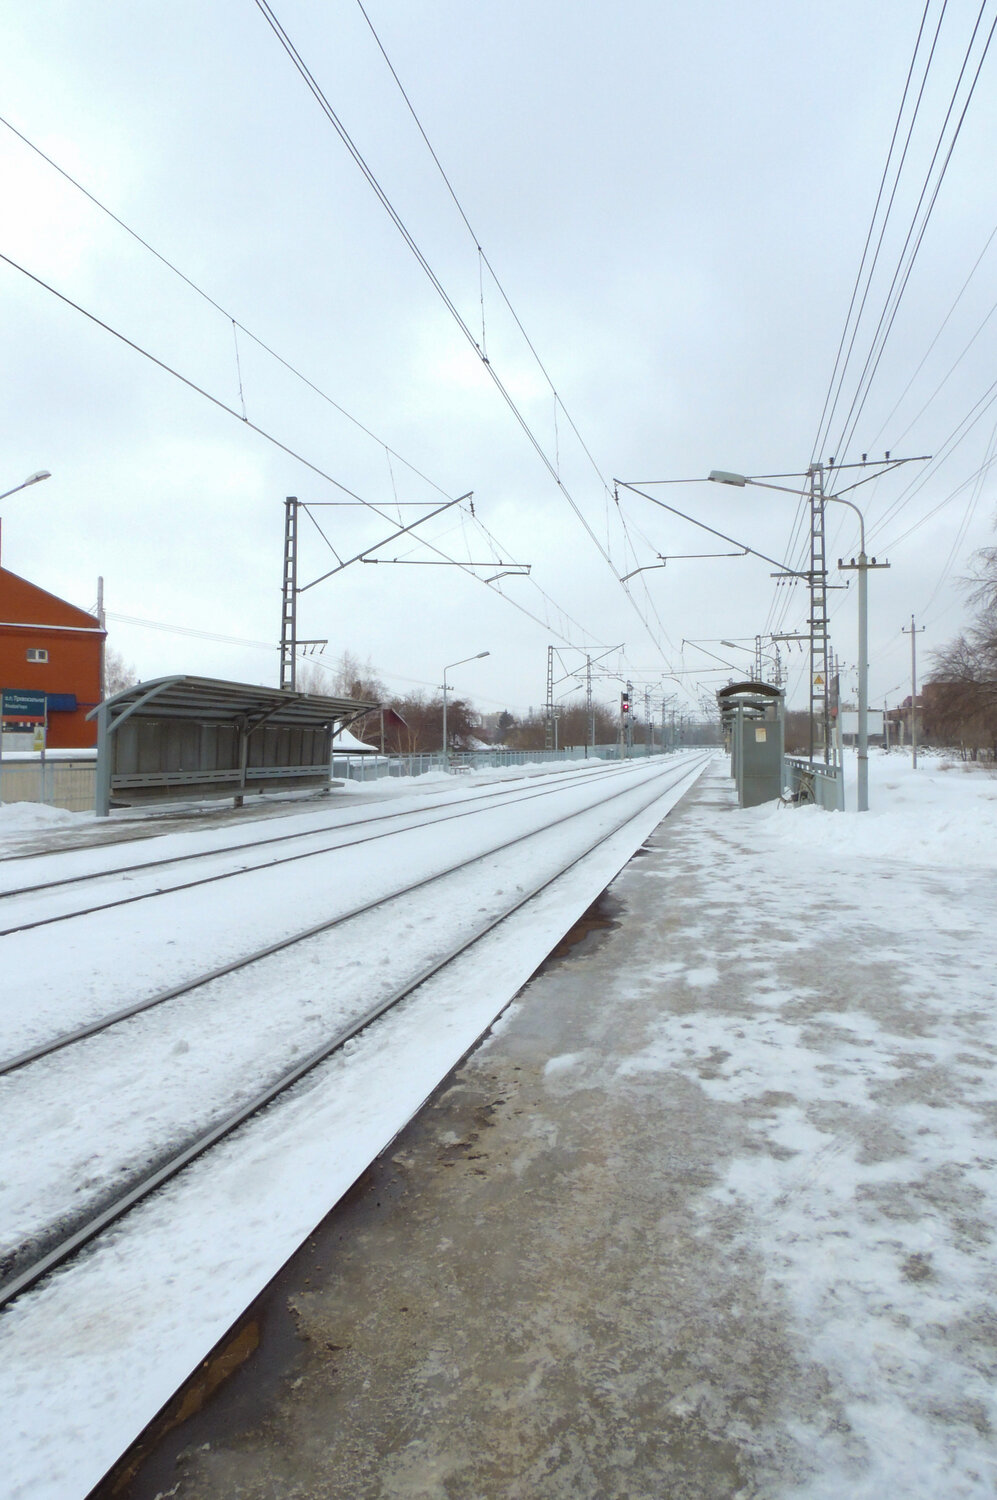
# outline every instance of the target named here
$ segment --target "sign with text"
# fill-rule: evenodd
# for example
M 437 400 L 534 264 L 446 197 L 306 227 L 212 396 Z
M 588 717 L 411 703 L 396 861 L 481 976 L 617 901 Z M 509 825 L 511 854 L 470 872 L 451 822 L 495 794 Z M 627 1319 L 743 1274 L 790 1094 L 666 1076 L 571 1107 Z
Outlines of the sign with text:
M 0 719 L 4 725 L 17 724 L 33 725 L 38 724 L 44 725 L 46 721 L 46 695 L 45 691 L 27 690 L 18 690 L 6 688 L 0 690 Z

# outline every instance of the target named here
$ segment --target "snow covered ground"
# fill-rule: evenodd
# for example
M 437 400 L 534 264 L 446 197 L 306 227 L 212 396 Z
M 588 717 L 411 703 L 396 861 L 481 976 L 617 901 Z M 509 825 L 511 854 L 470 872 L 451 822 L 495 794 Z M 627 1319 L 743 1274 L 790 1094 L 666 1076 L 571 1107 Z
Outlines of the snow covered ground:
M 668 1326 L 697 1316 L 711 1285 L 725 1288 L 724 1318 L 704 1334 L 699 1382 L 674 1418 L 689 1443 L 699 1431 L 740 1448 L 758 1483 L 745 1492 L 761 1500 L 982 1500 L 997 1493 L 997 1284 L 997 1090 L 996 776 L 988 770 L 924 756 L 915 774 L 903 755 L 872 755 L 868 815 L 776 806 L 734 810 L 721 760 L 697 787 L 695 803 L 655 836 L 666 857 L 634 861 L 625 879 L 660 891 L 664 920 L 625 934 L 626 959 L 599 970 L 599 1046 L 580 1036 L 548 1068 L 550 1089 L 604 1087 L 646 1115 L 649 1096 L 668 1100 L 678 1129 L 685 1109 L 714 1156 L 689 1189 L 692 1255 L 669 1280 L 678 1303 L 660 1310 L 665 1361 Z M 268 1114 L 130 1218 L 99 1252 L 58 1274 L 0 1319 L 0 1400 L 4 1409 L 9 1494 L 23 1500 L 69 1500 L 83 1495 L 290 1252 L 415 1109 L 636 845 L 631 832 L 489 941 L 470 966 L 457 963 L 396 1015 L 389 1049 L 362 1038 L 299 1088 L 290 1108 Z M 753 1320 L 779 1330 L 779 1367 L 754 1408 L 739 1405 L 756 1355 L 743 1334 Z M 639 1002 L 652 1019 L 614 1033 L 613 1014 Z M 661 818 L 661 805 L 647 813 L 645 832 Z
M 875 757 L 869 815 L 774 807 L 737 811 L 725 765 L 717 760 L 614 884 L 602 912 L 611 922 L 537 974 L 358 1198 L 284 1280 L 266 1311 L 276 1324 L 293 1315 L 294 1359 L 264 1348 L 259 1371 L 159 1456 L 156 1482 L 179 1500 L 269 1500 L 279 1495 L 591 1499 L 622 1495 L 689 1500 L 981 1500 L 997 1492 L 994 1311 L 997 1111 L 991 1072 L 997 1052 L 993 867 L 997 853 L 997 779 L 990 772 Z
M 412 996 L 374 1035 L 364 1034 L 241 1132 L 127 1219 L 95 1248 L 10 1307 L 0 1320 L 0 1385 L 11 1496 L 66 1500 L 86 1493 L 324 1214 L 412 1114 L 697 776 L 709 757 L 697 754 L 622 768 L 590 767 L 569 778 L 556 809 L 582 815 L 510 856 L 497 855 L 443 898 L 391 908 L 387 934 L 362 931 L 347 945 L 302 948 L 278 983 L 242 984 L 221 997 L 204 992 L 162 1036 L 159 1011 L 129 1023 L 144 1050 L 114 1035 L 93 1039 L 95 1061 L 89 1078 L 63 1076 L 69 1053 L 3 1080 L 5 1163 L 0 1190 L 9 1240 L 38 1230 L 66 1194 L 102 1196 L 108 1178 L 181 1129 L 186 1116 L 210 1111 L 205 1083 L 236 1062 L 227 1089 L 235 1096 L 283 1046 L 305 1051 L 298 1024 L 324 1026 L 352 982 L 361 998 L 440 946 L 447 932 L 474 925 L 580 853 L 601 832 L 611 835 L 540 898 Z M 65 928 L 41 927 L 3 939 L 34 986 L 33 1003 L 8 990 L 3 1007 L 3 1052 L 227 957 L 352 905 L 549 820 L 556 812 L 538 777 L 528 803 L 504 805 L 351 850 L 74 920 Z M 137 849 L 122 845 L 60 855 L 58 865 L 75 874 L 89 863 L 100 887 L 146 878 L 115 872 Z M 234 841 L 231 825 L 140 845 L 139 859 L 193 847 L 208 853 Z M 66 894 L 62 891 L 9 898 L 23 919 L 52 914 Z M 281 821 L 282 831 L 330 821 L 327 805 Z M 18 860 L 17 884 L 52 871 L 52 860 Z M 245 1002 L 245 1039 L 229 1012 L 219 1025 L 222 1003 Z M 242 823 L 236 841 L 251 849 L 253 825 Z M 343 827 L 371 808 L 344 808 Z M 634 817 L 623 832 L 610 833 L 628 810 Z M 271 819 L 257 826 L 263 838 L 276 833 Z M 392 788 L 390 811 L 406 810 Z M 663 769 L 672 785 L 653 791 Z
M 643 974 L 677 986 L 679 1016 L 668 1014 L 643 1049 L 619 1061 L 621 1078 L 683 1077 L 714 1102 L 743 1142 L 726 1161 L 718 1154 L 718 1179 L 699 1204 L 703 1235 L 723 1246 L 733 1272 L 750 1263 L 761 1267 L 764 1306 L 787 1320 L 801 1367 L 819 1371 L 824 1396 L 793 1411 L 770 1445 L 797 1448 L 795 1483 L 775 1472 L 761 1493 L 814 1500 L 981 1498 L 997 1494 L 997 1247 L 997 901 L 997 778 L 992 771 L 927 756 L 916 771 L 897 753 L 870 759 L 870 812 L 863 816 L 768 805 L 719 817 L 715 807 L 700 807 L 671 833 L 676 883 L 691 864 L 703 871 L 705 892 L 671 892 L 686 918 L 664 961 Z

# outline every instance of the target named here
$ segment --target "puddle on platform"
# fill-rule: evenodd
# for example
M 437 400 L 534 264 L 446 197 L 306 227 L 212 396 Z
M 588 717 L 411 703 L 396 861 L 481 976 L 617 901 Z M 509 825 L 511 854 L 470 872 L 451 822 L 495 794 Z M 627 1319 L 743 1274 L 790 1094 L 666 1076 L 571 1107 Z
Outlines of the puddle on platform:
M 463 1059 L 439 1084 L 433 1099 L 365 1171 L 288 1261 L 113 1469 L 90 1493 L 86 1500 L 158 1500 L 175 1493 L 184 1472 L 184 1454 L 231 1442 L 233 1435 L 254 1430 L 272 1414 L 280 1392 L 292 1388 L 308 1353 L 308 1343 L 301 1335 L 294 1305 L 313 1290 L 320 1291 L 342 1273 L 339 1264 L 344 1243 L 354 1246 L 397 1209 L 409 1186 L 409 1174 L 400 1168 L 439 1136 L 438 1115 L 454 1116 L 462 1153 L 472 1146 L 498 1100 L 483 1103 L 452 1088 Z M 325 1348 L 334 1356 L 343 1350 L 330 1342 Z M 464 1105 L 467 1118 L 455 1119 Z
M 271 1297 L 269 1286 L 203 1361 L 122 1458 L 88 1496 L 86 1500 L 151 1500 L 169 1494 L 176 1482 L 178 1457 L 185 1450 L 207 1442 L 233 1427 L 247 1426 L 266 1412 L 270 1395 L 287 1375 L 302 1347 L 293 1321 Z M 294 1261 L 305 1260 L 315 1247 L 312 1239 L 297 1254 Z
M 530 979 L 535 978 L 569 958 L 585 956 L 599 946 L 608 932 L 620 926 L 623 902 L 606 889 L 561 939 L 534 972 Z

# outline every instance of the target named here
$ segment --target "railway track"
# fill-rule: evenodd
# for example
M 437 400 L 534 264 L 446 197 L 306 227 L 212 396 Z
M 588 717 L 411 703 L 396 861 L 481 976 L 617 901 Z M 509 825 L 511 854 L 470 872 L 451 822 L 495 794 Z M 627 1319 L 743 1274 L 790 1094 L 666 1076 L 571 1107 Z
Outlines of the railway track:
M 353 820 L 271 836 L 264 839 L 111 867 L 99 872 L 82 872 L 0 890 L 0 912 L 6 912 L 32 897 L 79 888 L 91 889 L 94 885 L 137 876 L 156 876 L 162 871 L 195 862 L 204 863 L 231 855 L 245 856 L 262 848 L 313 840 L 331 832 L 339 835 L 332 842 L 183 880 L 15 923 L 1 916 L 0 938 L 123 906 L 316 857 L 390 836 L 400 830 L 417 831 L 442 823 L 474 815 L 485 804 L 512 805 L 553 795 L 579 777 L 577 773 L 552 777 L 538 789 L 525 792 L 504 786 L 435 804 L 429 818 L 422 808 L 376 813 Z M 634 761 L 589 772 L 584 783 L 590 785 L 621 776 L 634 775 Z M 371 825 L 387 825 L 370 832 Z M 47 854 L 36 858 L 49 859 L 57 856 Z
M 181 983 L 117 1008 L 113 1012 L 6 1057 L 0 1056 L 0 1078 L 167 1002 L 182 997 L 217 980 L 291 948 L 448 877 L 565 822 L 577 812 L 530 829 L 526 834 L 499 842 L 465 860 L 430 873 L 373 901 L 361 902 L 317 924 L 312 924 L 283 938 L 251 950 L 224 965 L 217 966 Z M 170 894 L 230 877 L 347 849 L 356 844 L 387 837 L 400 830 L 395 827 L 257 865 L 244 867 L 178 885 L 118 899 L 0 931 L 0 937 L 61 921 L 119 908 L 153 896 Z M 416 832 L 480 811 L 479 798 L 471 809 L 458 802 L 460 811 L 403 825 L 405 832 Z M 517 805 L 557 793 L 560 785 L 504 798 L 497 807 Z M 604 802 L 626 794 L 631 789 L 629 784 L 603 798 Z M 590 776 L 589 783 L 605 780 L 605 772 Z M 46 890 L 60 882 L 24 889 L 32 891 Z M 381 818 L 362 819 L 363 823 L 380 822 Z M 180 859 L 213 857 L 181 855 Z M 292 833 L 291 839 L 304 836 Z
M 63 1206 L 4 1249 L 0 1306 L 21 1295 L 198 1159 L 283 1096 L 460 957 L 464 955 L 677 786 L 692 783 L 709 756 L 692 756 L 640 774 L 623 775 L 599 800 L 502 839 L 379 896 L 195 976 L 160 993 L 146 997 L 8 1059 L 0 1071 L 29 1082 L 22 1095 L 9 1075 L 3 1109 L 8 1145 L 18 1119 L 31 1121 L 32 1080 L 40 1080 L 34 1104 L 86 1088 L 86 1076 L 97 1068 L 96 1094 L 114 1098 L 114 1077 L 148 1069 L 150 1036 L 136 1036 L 132 1047 L 110 1040 L 145 1012 L 160 1011 L 159 1065 L 171 1035 L 163 1008 L 172 1003 L 184 1009 L 181 1028 L 191 1025 L 191 995 L 210 993 L 213 1025 L 236 1036 L 245 992 L 223 982 L 238 971 L 246 975 L 321 943 L 336 930 L 337 980 L 354 962 L 362 977 L 338 1018 L 323 1017 L 321 1041 L 307 1046 L 307 1029 L 285 1043 L 284 1052 L 250 1088 L 237 1070 L 201 1106 L 201 1115 L 179 1134 L 179 1122 L 164 1130 L 155 1109 L 136 1170 L 129 1138 L 92 1172 L 83 1207 Z M 423 942 L 405 953 L 403 974 L 387 974 L 373 996 L 363 967 L 345 955 L 362 951 L 378 921 L 383 935 L 385 916 L 399 903 Z M 570 849 L 532 850 L 531 866 L 541 872 L 526 889 L 514 879 L 529 841 L 553 843 L 569 828 L 573 840 Z M 476 909 L 464 915 L 453 932 L 441 918 L 473 887 Z M 87 1062 L 87 1044 L 114 1048 L 109 1073 Z M 239 1038 L 255 1053 L 273 1039 L 264 1028 L 258 1040 Z M 510 804 L 496 792 L 490 808 L 506 814 Z M 272 968 L 262 990 L 269 994 L 281 971 Z M 462 814 L 422 820 L 423 829 Z M 517 804 L 544 795 L 543 790 L 515 798 Z M 496 878 L 503 882 L 498 893 L 488 894 Z M 327 854 L 351 847 L 336 844 Z M 24 1146 L 30 1149 L 31 1123 Z

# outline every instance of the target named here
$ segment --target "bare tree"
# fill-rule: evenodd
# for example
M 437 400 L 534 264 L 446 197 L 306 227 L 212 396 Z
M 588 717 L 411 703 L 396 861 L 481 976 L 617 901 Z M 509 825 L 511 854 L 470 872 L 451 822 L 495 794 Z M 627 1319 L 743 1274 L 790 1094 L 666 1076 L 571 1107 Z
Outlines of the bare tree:
M 133 666 L 126 662 L 122 654 L 113 648 L 105 645 L 104 660 L 104 697 L 109 698 L 129 687 L 134 685 L 140 680 L 139 675 Z
M 924 691 L 925 727 L 931 738 L 955 741 L 974 752 L 985 747 L 997 758 L 997 547 L 986 547 L 976 554 L 978 569 L 966 582 L 970 601 L 978 607 L 971 624 L 953 641 L 933 655 L 932 670 Z
M 587 707 L 583 699 L 574 699 L 558 707 L 558 743 L 559 747 L 582 746 L 589 743 L 589 721 Z M 546 719 L 542 713 L 532 713 L 508 727 L 504 743 L 510 748 L 521 750 L 542 750 L 546 743 Z M 619 736 L 619 718 L 604 703 L 594 703 L 593 708 L 595 723 L 595 740 L 597 744 L 613 744 Z
M 369 658 L 364 662 L 348 649 L 344 649 L 334 670 L 333 690 L 337 695 L 380 703 L 384 702 L 388 696 L 386 689 Z

